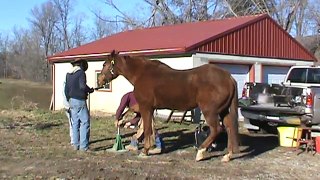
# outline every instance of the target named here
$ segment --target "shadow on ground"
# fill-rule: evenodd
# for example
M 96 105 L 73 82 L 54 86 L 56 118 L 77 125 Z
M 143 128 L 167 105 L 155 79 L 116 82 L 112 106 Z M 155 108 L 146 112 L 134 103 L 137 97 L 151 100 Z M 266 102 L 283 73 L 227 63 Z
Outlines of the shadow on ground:
M 278 137 L 275 135 L 263 134 L 265 135 L 257 134 L 240 134 L 240 155 L 235 158 L 251 158 L 255 157 L 272 150 L 279 146 Z M 182 130 L 171 132 L 167 132 L 162 134 L 165 140 L 165 149 L 164 153 L 170 153 L 177 150 L 185 149 L 190 147 L 194 147 L 195 143 L 195 138 L 193 132 L 187 132 L 186 133 L 187 129 L 182 129 Z M 212 151 L 212 156 L 209 156 L 208 159 L 223 155 L 225 153 L 227 153 L 227 134 L 224 132 L 218 136 L 216 141 L 218 145 Z M 172 139 L 173 136 L 177 137 L 176 139 Z M 169 141 L 165 139 L 171 138 Z

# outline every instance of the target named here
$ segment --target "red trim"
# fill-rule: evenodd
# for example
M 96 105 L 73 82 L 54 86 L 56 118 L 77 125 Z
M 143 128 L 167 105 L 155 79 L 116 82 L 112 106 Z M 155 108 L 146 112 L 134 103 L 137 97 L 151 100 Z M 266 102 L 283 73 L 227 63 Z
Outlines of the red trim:
M 249 81 L 251 82 L 255 82 L 255 68 L 254 64 L 251 64 L 249 68 L 250 68 L 249 73 Z

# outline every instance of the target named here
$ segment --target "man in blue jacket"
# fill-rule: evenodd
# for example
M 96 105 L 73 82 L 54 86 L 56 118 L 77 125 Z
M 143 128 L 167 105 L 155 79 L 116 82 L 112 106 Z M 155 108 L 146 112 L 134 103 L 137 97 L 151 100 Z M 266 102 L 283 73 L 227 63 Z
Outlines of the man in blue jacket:
M 65 94 L 70 106 L 70 113 L 71 117 L 72 125 L 73 146 L 75 150 L 79 150 L 86 151 L 89 149 L 90 127 L 90 117 L 86 101 L 88 94 L 93 92 L 94 90 L 93 88 L 89 88 L 86 83 L 86 76 L 85 72 L 88 68 L 88 64 L 86 60 L 82 59 L 77 59 L 72 62 L 73 67 L 70 72 L 67 73 L 66 78 L 65 90 Z

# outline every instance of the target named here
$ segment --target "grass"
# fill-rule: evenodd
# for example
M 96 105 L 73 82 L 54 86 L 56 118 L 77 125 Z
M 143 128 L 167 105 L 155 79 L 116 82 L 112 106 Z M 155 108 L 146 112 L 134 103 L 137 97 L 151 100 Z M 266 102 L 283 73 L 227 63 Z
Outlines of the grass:
M 0 100 L 1 98 L 0 105 L 0 109 L 49 109 L 52 93 L 52 88 L 51 84 L 45 83 L 38 83 L 27 81 L 22 80 L 4 79 L 0 79 Z
M 5 145 L 3 150 L 0 150 L 0 156 L 24 157 L 35 158 L 44 157 L 42 158 L 49 159 L 53 158 L 57 155 L 67 158 L 77 156 L 71 151 L 66 151 L 66 148 L 69 147 L 69 125 L 66 117 L 63 111 L 52 112 L 48 110 L 35 109 L 30 111 L 22 110 L 9 110 L 0 110 L 0 129 L 7 129 L 14 137 L 9 141 L 9 137 L 7 142 L 1 142 Z M 114 126 L 114 118 L 109 116 L 104 117 L 92 116 L 91 119 L 90 147 L 93 151 L 100 152 L 113 147 L 117 130 Z M 165 135 L 165 140 L 169 146 L 173 146 L 177 139 L 181 138 L 184 133 L 187 133 L 194 129 L 193 125 L 170 123 L 170 126 L 162 121 L 157 120 L 157 128 L 161 134 Z M 121 129 L 122 142 L 129 145 L 130 139 L 135 132 L 135 130 L 127 129 Z M 15 147 L 16 151 L 12 151 L 11 147 Z M 180 139 L 179 141 L 183 143 Z
M 65 144 L 69 142 L 69 129 L 67 117 L 65 115 L 64 111 L 52 111 L 48 110 L 51 96 L 51 85 L 47 84 L 37 83 L 20 80 L 4 79 L 0 79 L 0 119 L 0 129 L 14 129 L 26 133 L 32 137 L 44 137 L 48 138 L 47 145 L 61 144 Z M 100 115 L 104 113 L 102 113 L 91 112 L 91 147 L 95 150 L 101 150 L 109 148 L 113 145 L 117 131 L 114 125 L 114 117 Z M 176 139 L 187 130 L 193 131 L 195 127 L 191 125 L 172 123 L 169 125 L 160 120 L 156 120 L 156 126 L 159 130 L 160 133 L 166 134 L 166 139 L 170 141 Z M 121 129 L 122 138 L 124 143 L 129 143 L 131 137 L 135 132 L 135 130 L 127 129 Z M 45 144 L 39 142 L 41 146 Z M 174 134 L 169 132 L 177 132 Z M 23 140 L 20 144 L 24 144 Z M 33 140 L 26 140 L 27 142 Z

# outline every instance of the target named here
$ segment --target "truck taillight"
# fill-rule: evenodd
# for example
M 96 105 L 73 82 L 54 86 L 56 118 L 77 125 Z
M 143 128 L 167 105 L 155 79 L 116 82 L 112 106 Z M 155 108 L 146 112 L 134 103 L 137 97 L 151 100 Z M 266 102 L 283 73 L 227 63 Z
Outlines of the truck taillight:
M 246 84 L 243 88 L 242 93 L 242 98 L 247 98 L 247 91 Z
M 313 100 L 312 93 L 308 93 L 308 95 L 306 97 L 306 106 L 309 108 L 313 106 Z

